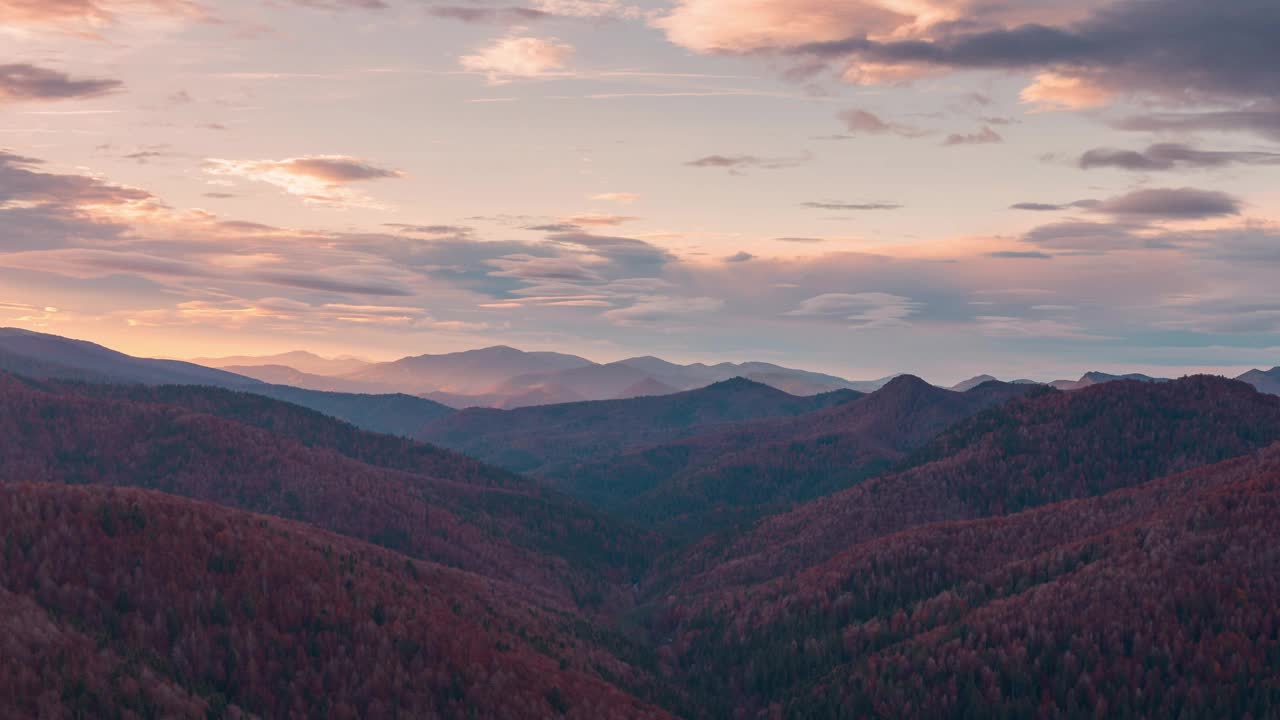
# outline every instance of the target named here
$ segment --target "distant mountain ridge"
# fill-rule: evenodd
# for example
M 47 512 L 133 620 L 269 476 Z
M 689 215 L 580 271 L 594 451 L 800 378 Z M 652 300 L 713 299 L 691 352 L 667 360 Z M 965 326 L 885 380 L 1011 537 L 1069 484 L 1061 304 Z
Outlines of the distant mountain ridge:
M 451 408 L 429 400 L 404 394 L 367 394 L 327 392 L 270 383 L 230 372 L 181 361 L 133 357 L 89 342 L 12 328 L 0 328 L 0 370 L 35 379 L 52 379 L 99 383 L 123 383 L 149 385 L 194 385 L 232 389 L 283 400 L 319 411 L 372 431 L 407 436 L 434 419 L 454 412 Z
M 794 396 L 760 383 L 737 377 L 694 390 L 620 400 L 591 401 L 510 409 L 471 408 L 436 420 L 416 435 L 420 439 L 454 449 L 509 469 L 552 477 L 575 465 L 599 459 L 630 447 L 669 441 L 725 425 L 764 418 L 801 415 L 858 398 L 861 394 L 847 390 L 807 397 Z
M 1268 371 L 1253 369 L 1235 378 L 1253 386 L 1261 392 L 1280 395 L 1280 367 L 1274 367 Z
M 372 364 L 366 360 L 350 357 L 327 358 L 308 351 L 297 350 L 268 356 L 234 356 L 215 358 L 193 358 L 190 362 L 214 368 L 227 369 L 233 366 L 285 366 L 304 373 L 324 376 L 341 375 L 355 372 Z
M 864 395 L 848 390 L 789 401 L 824 399 L 826 406 L 811 407 L 807 412 L 776 412 L 755 417 L 739 416 L 736 422 L 689 428 L 664 439 L 660 434 L 640 435 L 633 431 L 619 441 L 598 442 L 600 421 L 589 413 L 573 417 L 581 423 L 580 449 L 573 449 L 551 421 L 529 422 L 517 441 L 497 431 L 505 417 L 463 413 L 435 422 L 423 436 L 426 440 L 474 454 L 500 466 L 532 472 L 550 485 L 643 524 L 689 538 L 856 483 L 888 468 L 954 421 L 1011 398 L 1032 391 L 1032 387 L 989 382 L 964 394 L 938 388 L 912 376 L 900 376 L 874 393 Z M 742 378 L 679 395 L 645 399 L 655 403 L 679 397 L 709 405 L 717 394 L 789 397 L 777 390 Z M 572 406 L 533 408 L 548 415 Z M 546 448 L 567 447 L 564 456 L 554 457 Z M 617 409 L 628 412 L 641 401 L 631 400 Z
M 266 382 L 334 392 L 380 393 L 399 392 L 422 396 L 455 408 L 480 407 L 512 408 L 593 400 L 606 400 L 680 392 L 739 377 L 766 384 L 793 395 L 816 395 L 837 390 L 874 391 L 893 378 L 856 382 L 832 375 L 759 362 L 679 365 L 653 356 L 641 356 L 608 363 L 597 363 L 578 356 L 549 352 L 529 352 L 503 345 L 468 351 L 408 357 L 390 362 L 366 364 L 347 372 L 338 360 L 331 360 L 303 351 L 260 357 L 242 356 L 206 359 L 206 363 Z

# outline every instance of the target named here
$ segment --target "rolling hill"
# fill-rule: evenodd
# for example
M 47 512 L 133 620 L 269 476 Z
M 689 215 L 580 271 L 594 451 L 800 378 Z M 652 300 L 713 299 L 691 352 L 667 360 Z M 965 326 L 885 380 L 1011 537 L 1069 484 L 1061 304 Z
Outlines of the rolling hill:
M 721 546 L 709 543 L 685 557 L 695 565 L 681 568 L 685 588 L 757 581 L 781 572 L 810 567 L 853 544 L 918 525 L 1001 515 L 1068 499 L 1093 496 L 1254 451 L 1280 439 L 1280 397 L 1258 393 L 1246 384 L 1213 376 L 1195 376 L 1165 383 L 1111 382 L 1069 393 L 1045 389 L 961 421 L 915 452 L 905 468 L 777 515 Z M 705 578 L 695 568 L 707 568 Z
M 858 393 L 843 391 L 811 397 L 796 397 L 759 383 L 743 379 L 732 379 L 687 392 L 627 399 L 559 404 L 508 410 L 473 408 L 434 421 L 416 436 L 420 439 L 448 447 L 514 471 L 550 477 L 576 464 L 609 457 L 630 447 L 647 445 L 708 431 L 707 429 L 760 418 L 796 416 L 858 398 Z
M 527 604 L 520 590 L 296 523 L 145 490 L 14 483 L 0 486 L 0 525 L 6 528 L 0 579 L 0 715 L 7 717 L 187 717 L 196 718 L 302 717 L 579 718 L 664 718 L 670 715 L 619 688 L 619 684 L 646 686 L 645 675 L 605 649 L 580 619 Z
M 296 519 L 432 561 L 526 586 L 530 596 L 560 607 L 595 607 L 627 600 L 623 589 L 655 546 L 647 537 L 536 484 L 458 455 L 390 437 L 365 433 L 308 410 L 250 395 L 190 386 L 165 388 L 119 387 L 24 381 L 0 375 L 0 481 L 38 481 L 144 487 L 249 510 Z
M 577 356 L 548 352 L 528 352 L 505 346 L 496 346 L 477 350 L 437 355 L 424 355 L 405 358 L 391 362 L 374 364 L 342 377 L 351 380 L 398 388 L 403 392 L 418 394 L 434 391 L 442 391 L 457 394 L 476 394 L 488 392 L 491 388 L 516 376 L 593 366 L 593 362 Z
M 137 358 L 91 343 L 45 334 L 0 327 L 0 370 L 38 379 L 55 379 L 102 383 L 131 383 L 149 385 L 196 385 L 235 389 L 287 401 L 325 413 L 372 431 L 408 436 L 433 419 L 452 413 L 453 409 L 426 399 L 403 394 L 364 394 L 327 392 L 265 383 L 249 377 L 179 361 Z
M 293 351 L 269 356 L 235 356 L 212 358 L 192 358 L 190 362 L 204 366 L 230 370 L 233 366 L 248 366 L 253 367 L 268 366 L 287 367 L 297 371 L 315 376 L 330 376 L 348 374 L 362 369 L 373 363 L 368 361 L 350 357 L 328 358 L 306 351 Z
M 1261 392 L 1280 395 L 1280 367 L 1275 367 L 1266 371 L 1256 369 L 1246 372 L 1235 379 L 1248 383 Z
M 770 707 L 783 717 L 871 717 L 1106 716 L 1159 717 L 1194 714 L 1209 717 L 1268 717 L 1279 698 L 1280 640 L 1276 624 L 1280 603 L 1280 540 L 1274 518 L 1280 507 L 1280 444 L 1258 453 L 1091 498 L 1065 501 L 1006 516 L 922 525 L 868 540 L 854 540 L 828 561 L 745 588 L 718 588 L 698 598 L 667 601 L 656 627 L 669 676 L 691 678 L 691 694 L 707 703 L 701 718 Z
M 853 485 L 884 471 L 957 420 L 1029 391 L 1029 387 L 989 383 L 962 394 L 938 388 L 912 376 L 900 376 L 872 394 L 801 415 L 742 423 L 675 441 L 630 449 L 598 461 L 540 473 L 550 484 L 637 521 L 688 538 L 744 521 Z

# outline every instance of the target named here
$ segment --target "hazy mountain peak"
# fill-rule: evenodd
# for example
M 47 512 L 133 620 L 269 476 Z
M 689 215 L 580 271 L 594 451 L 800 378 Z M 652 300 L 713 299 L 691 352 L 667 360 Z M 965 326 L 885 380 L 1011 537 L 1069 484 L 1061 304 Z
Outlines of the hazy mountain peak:
M 988 374 L 981 374 L 956 384 L 949 389 L 959 392 L 964 392 L 990 381 L 997 381 L 997 378 Z

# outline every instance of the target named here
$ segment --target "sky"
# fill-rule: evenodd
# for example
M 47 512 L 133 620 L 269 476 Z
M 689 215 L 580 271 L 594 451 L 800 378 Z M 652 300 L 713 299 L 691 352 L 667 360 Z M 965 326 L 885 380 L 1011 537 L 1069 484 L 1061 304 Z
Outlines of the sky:
M 381 359 L 503 344 L 611 360 L 650 354 L 678 361 L 762 360 L 865 379 L 905 371 L 947 383 L 980 373 L 1048 380 L 1097 370 L 1176 374 L 1280 366 L 1280 3 L 1267 0 L 526 0 L 0 0 L 0 323 L 96 341 L 133 354 L 184 357 L 308 350 Z

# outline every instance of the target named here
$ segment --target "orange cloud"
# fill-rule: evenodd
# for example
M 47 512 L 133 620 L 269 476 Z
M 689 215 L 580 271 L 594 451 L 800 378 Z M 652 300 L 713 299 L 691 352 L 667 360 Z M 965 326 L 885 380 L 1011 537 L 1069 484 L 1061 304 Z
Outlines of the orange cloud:
M 547 39 L 531 37 L 508 36 L 497 40 L 472 54 L 460 58 L 461 65 L 467 70 L 486 74 L 491 83 L 502 83 L 514 78 L 534 78 L 566 68 L 574 53 L 573 47 L 554 38 Z
M 205 167 L 208 173 L 216 175 L 238 177 L 272 184 L 310 203 L 334 206 L 377 206 L 366 196 L 345 186 L 351 183 L 373 180 L 404 177 L 400 171 L 382 168 L 355 157 L 336 155 L 320 155 L 276 160 L 242 160 L 210 159 Z
M 157 18 L 198 19 L 205 16 L 203 7 L 189 0 L 0 0 L 0 19 L 4 19 L 2 30 L 20 31 L 26 29 L 45 29 L 77 35 L 96 36 L 100 30 L 119 23 L 126 18 L 153 19 Z

